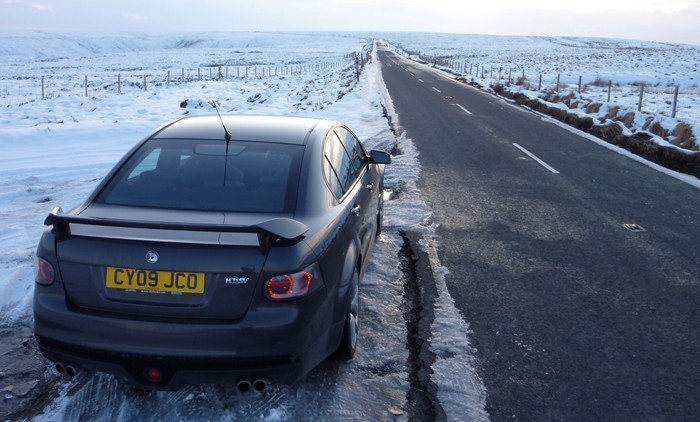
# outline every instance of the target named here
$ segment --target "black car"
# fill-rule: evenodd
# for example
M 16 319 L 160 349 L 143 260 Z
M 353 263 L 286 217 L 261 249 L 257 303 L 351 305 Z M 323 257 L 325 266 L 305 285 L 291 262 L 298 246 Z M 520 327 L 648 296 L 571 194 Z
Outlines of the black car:
M 82 368 L 111 373 L 125 378 L 142 388 L 172 388 L 204 382 L 237 383 L 240 390 L 263 389 L 268 382 L 288 383 L 297 380 L 331 355 L 350 360 L 355 353 L 358 331 L 359 287 L 375 238 L 381 232 L 384 164 L 392 162 L 388 153 L 377 151 L 367 152 L 356 136 L 343 124 L 333 121 L 292 117 L 212 115 L 183 118 L 158 128 L 122 158 L 84 203 L 65 214 L 57 206 L 45 220 L 46 227 L 37 248 L 34 305 L 35 335 L 41 351 L 62 372 L 72 376 Z

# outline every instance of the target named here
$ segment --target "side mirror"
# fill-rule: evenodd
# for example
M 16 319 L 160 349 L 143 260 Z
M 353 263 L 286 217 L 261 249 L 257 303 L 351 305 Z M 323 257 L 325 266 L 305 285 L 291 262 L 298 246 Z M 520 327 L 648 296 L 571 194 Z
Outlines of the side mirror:
M 383 151 L 374 150 L 370 150 L 370 162 L 373 164 L 391 164 L 391 156 L 387 153 Z

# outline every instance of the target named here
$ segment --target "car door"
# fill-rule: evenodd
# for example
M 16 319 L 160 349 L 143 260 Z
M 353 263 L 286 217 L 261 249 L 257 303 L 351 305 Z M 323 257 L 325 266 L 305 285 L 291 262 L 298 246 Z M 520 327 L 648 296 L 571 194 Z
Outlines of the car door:
M 350 158 L 350 175 L 348 179 L 352 184 L 352 189 L 357 191 L 354 196 L 353 209 L 360 213 L 361 226 L 359 234 L 362 246 L 363 256 L 366 256 L 375 238 L 378 207 L 378 194 L 380 194 L 380 187 L 379 174 L 369 163 L 369 159 L 363 146 L 357 137 L 345 127 L 339 127 L 335 129 Z
M 372 174 L 368 170 L 368 160 L 362 146 L 354 135 L 343 127 L 338 127 L 329 133 L 324 144 L 324 153 L 327 178 L 331 189 L 344 207 L 349 211 L 349 215 L 344 224 L 344 231 L 358 241 L 361 253 L 365 256 L 371 244 L 375 230 L 377 207 L 373 192 L 376 188 L 377 181 L 372 179 Z

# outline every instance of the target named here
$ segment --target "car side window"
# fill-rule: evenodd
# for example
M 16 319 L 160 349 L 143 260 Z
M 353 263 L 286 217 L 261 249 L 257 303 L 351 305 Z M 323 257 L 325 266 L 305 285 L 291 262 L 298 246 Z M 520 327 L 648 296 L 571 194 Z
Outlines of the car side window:
M 342 197 L 348 186 L 348 179 L 351 173 L 351 164 L 350 157 L 344 147 L 340 140 L 335 132 L 331 132 L 327 137 L 324 143 L 323 149 L 324 159 L 323 167 L 325 176 L 331 190 L 338 198 Z
M 366 162 L 366 154 L 362 145 L 356 137 L 347 129 L 340 127 L 335 129 L 335 130 L 344 146 L 350 158 L 350 163 L 349 174 L 345 185 L 346 191 L 351 186 L 359 176 Z
M 348 130 L 342 127 L 336 127 L 327 137 L 324 144 L 324 173 L 331 189 L 337 198 L 341 198 L 343 194 L 349 190 L 362 173 L 367 162 L 367 156 L 363 146 L 357 138 Z

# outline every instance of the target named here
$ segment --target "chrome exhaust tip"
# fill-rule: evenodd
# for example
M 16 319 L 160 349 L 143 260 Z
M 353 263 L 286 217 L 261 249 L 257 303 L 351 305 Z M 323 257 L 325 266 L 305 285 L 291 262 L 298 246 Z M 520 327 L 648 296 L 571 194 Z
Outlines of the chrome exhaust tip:
M 80 371 L 80 367 L 77 366 L 72 364 L 69 364 L 65 366 L 65 374 L 72 378 L 76 376 Z
M 239 392 L 244 393 L 249 392 L 252 386 L 250 381 L 246 379 L 243 379 L 238 381 L 236 385 Z
M 54 365 L 55 368 L 59 374 L 65 374 L 66 370 L 65 365 L 62 361 L 56 361 Z
M 263 379 L 257 379 L 253 381 L 252 386 L 254 390 L 260 392 L 266 389 L 269 383 L 267 380 Z

